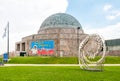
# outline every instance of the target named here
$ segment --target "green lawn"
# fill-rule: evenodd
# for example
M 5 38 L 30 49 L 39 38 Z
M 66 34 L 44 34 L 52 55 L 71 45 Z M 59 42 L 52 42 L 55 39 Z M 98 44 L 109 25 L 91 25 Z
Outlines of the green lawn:
M 38 56 L 40 57 L 36 56 L 32 56 L 34 57 L 18 57 L 10 58 L 11 60 L 7 63 L 18 64 L 78 64 L 78 58 L 76 57 L 61 57 L 63 58 L 59 57 L 49 57 L 43 56 L 45 57 Z M 120 57 L 118 56 L 119 57 L 113 56 L 107 56 L 105 59 L 105 64 L 120 64 Z
M 108 64 L 120 64 L 120 56 L 107 56 L 105 59 L 105 63 Z
M 120 68 L 119 66 L 115 67 L 114 66 L 112 67 L 105 67 L 103 72 L 96 72 L 84 71 L 82 70 L 78 67 L 51 67 L 53 66 L 49 67 L 44 67 L 46 66 L 42 67 L 43 66 L 39 67 L 31 66 L 27 67 L 23 66 L 25 67 L 19 66 L 21 67 L 17 67 L 13 66 L 15 67 L 0 67 L 0 81 L 120 81 Z
M 63 58 L 57 57 L 52 57 L 46 56 L 48 57 L 44 56 L 42 57 L 34 56 L 32 57 L 21 57 L 11 58 L 11 60 L 7 63 L 11 63 L 16 64 L 14 63 L 21 64 L 77 64 L 78 62 L 78 61 L 77 57 L 61 57 Z
M 0 62 L 2 60 L 1 56 L 0 58 Z

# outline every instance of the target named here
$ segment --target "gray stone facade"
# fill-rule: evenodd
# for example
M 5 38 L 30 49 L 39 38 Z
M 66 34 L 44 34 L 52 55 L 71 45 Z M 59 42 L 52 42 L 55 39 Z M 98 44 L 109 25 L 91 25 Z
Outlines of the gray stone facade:
M 38 33 L 38 34 L 31 35 L 26 37 L 22 38 L 22 41 L 21 42 L 17 42 L 16 45 L 16 52 L 18 53 L 22 52 L 26 52 L 28 56 L 29 54 L 29 50 L 31 42 L 31 41 L 44 40 L 54 40 L 55 45 L 54 52 L 55 50 L 54 55 L 55 56 L 77 56 L 78 52 L 78 42 L 81 42 L 87 34 L 84 34 L 83 30 L 79 29 L 81 30 L 78 30 L 74 28 L 68 28 L 70 29 L 62 28 L 46 28 L 48 29 L 40 30 Z
M 54 14 L 45 19 L 41 25 L 39 31 L 38 29 L 38 34 L 34 34 L 26 37 L 23 37 L 21 41 L 16 43 L 16 54 L 20 55 L 23 52 L 27 54 L 25 55 L 30 55 L 31 51 L 30 48 L 31 50 L 30 46 L 31 48 L 31 43 L 32 41 L 49 40 L 53 40 L 54 42 L 54 54 L 51 55 L 58 56 L 77 56 L 78 50 L 78 43 L 82 41 L 87 34 L 84 33 L 80 24 L 74 17 L 68 14 L 62 13 L 56 13 L 58 14 Z M 79 29 L 76 28 L 80 27 L 79 28 Z M 40 50 L 41 52 L 41 49 Z
M 59 57 L 68 56 L 78 56 L 78 47 L 79 45 L 78 44 L 89 34 L 85 34 L 80 23 L 72 16 L 68 14 L 62 13 L 56 13 L 58 14 L 54 14 L 45 19 L 41 25 L 39 31 L 38 29 L 38 34 L 34 34 L 29 36 L 23 37 L 21 41 L 20 42 L 16 42 L 15 46 L 16 54 L 17 55 L 19 56 L 20 54 L 25 53 L 27 54 L 25 55 L 31 55 L 31 43 L 32 41 L 49 40 L 53 40 L 54 42 L 54 54 L 51 55 L 56 56 L 61 56 Z M 116 45 L 111 46 L 111 41 L 109 42 L 108 40 L 107 47 L 107 55 L 120 55 L 119 48 L 120 50 L 120 45 L 119 45 L 115 43 Z M 118 42 L 120 41 L 118 40 L 117 40 Z M 79 26 L 79 30 L 78 28 Z M 116 50 L 117 48 L 117 52 Z

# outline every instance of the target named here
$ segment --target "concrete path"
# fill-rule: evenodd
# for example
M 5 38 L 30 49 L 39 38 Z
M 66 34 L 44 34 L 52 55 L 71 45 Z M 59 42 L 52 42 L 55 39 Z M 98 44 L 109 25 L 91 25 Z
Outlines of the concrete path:
M 81 66 L 78 64 L 4 64 L 4 66 Z M 120 64 L 104 64 L 104 66 L 120 66 Z M 90 66 L 94 66 L 94 64 L 90 64 Z

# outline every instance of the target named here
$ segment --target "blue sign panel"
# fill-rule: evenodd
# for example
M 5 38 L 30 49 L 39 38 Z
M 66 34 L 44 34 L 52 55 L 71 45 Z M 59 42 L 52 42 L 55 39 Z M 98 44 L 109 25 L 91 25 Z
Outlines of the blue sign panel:
M 3 59 L 7 61 L 8 59 L 8 54 L 6 53 L 4 54 L 3 55 Z
M 32 41 L 30 46 L 31 50 L 30 53 L 34 55 L 35 54 L 53 54 L 54 52 L 54 40 L 41 40 L 37 41 Z
M 54 49 L 54 41 L 52 40 L 42 40 L 38 41 L 32 41 L 31 44 L 31 49 L 34 48 L 35 45 L 37 49 L 44 49 L 42 48 L 47 49 Z

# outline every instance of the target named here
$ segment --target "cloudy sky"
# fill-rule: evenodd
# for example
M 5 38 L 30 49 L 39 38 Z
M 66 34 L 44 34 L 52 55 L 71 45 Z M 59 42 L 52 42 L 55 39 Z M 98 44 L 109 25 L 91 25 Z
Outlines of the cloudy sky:
M 7 51 L 6 46 L 7 48 L 6 41 L 7 43 L 6 37 L 4 38 L 2 38 L 3 32 L 4 34 L 4 29 L 6 26 L 8 21 L 9 21 L 10 31 L 10 51 L 14 51 L 15 49 L 15 42 L 17 42 L 21 40 L 21 38 L 32 34 L 36 34 L 39 29 L 40 26 L 44 19 L 53 14 L 61 12 L 70 14 L 75 17 L 80 22 L 85 33 L 91 34 L 92 33 L 97 33 L 103 36 L 105 40 L 106 39 L 113 39 L 120 38 L 120 4 L 119 6 L 120 0 L 0 0 L 0 42 L 0 54 L 1 54 Z

